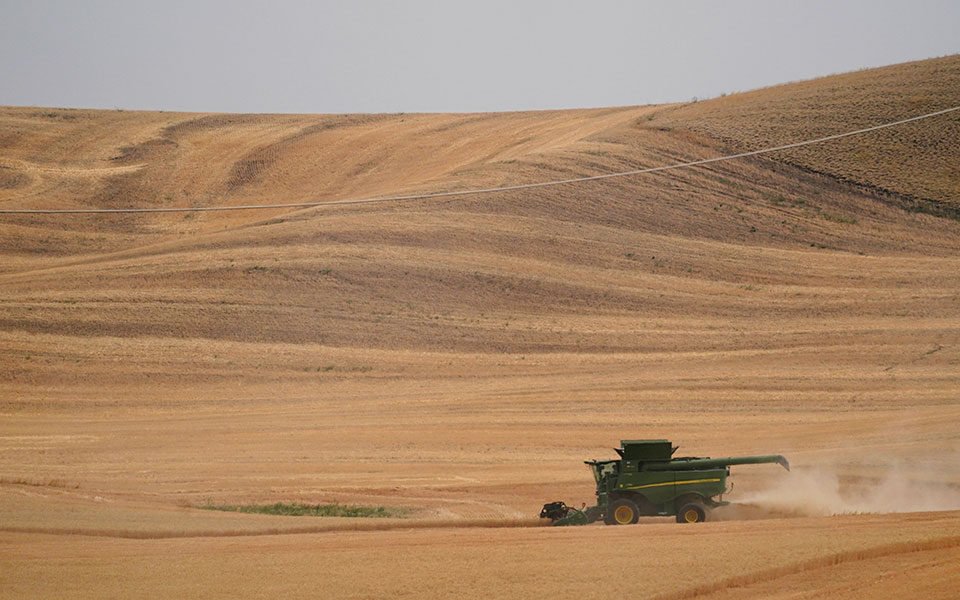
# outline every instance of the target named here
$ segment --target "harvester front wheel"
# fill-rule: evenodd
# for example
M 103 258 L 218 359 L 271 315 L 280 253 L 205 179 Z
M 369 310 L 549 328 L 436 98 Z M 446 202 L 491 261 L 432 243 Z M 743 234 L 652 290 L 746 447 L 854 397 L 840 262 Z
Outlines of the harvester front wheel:
M 616 525 L 624 525 L 637 523 L 640 515 L 639 507 L 631 500 L 625 498 L 621 498 L 612 502 L 609 508 L 605 521 L 607 524 Z
M 694 503 L 685 504 L 677 513 L 677 523 L 694 523 L 705 522 L 707 514 L 706 508 L 702 504 L 694 502 Z

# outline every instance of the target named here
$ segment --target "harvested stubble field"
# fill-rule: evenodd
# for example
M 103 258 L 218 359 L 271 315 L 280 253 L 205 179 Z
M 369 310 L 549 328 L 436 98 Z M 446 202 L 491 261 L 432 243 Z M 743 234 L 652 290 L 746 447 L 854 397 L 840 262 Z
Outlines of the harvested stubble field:
M 3 597 L 435 597 L 674 598 L 955 596 L 960 580 L 960 237 L 959 118 L 955 113 L 886 132 L 763 157 L 629 178 L 452 199 L 297 210 L 147 215 L 4 216 L 0 224 L 0 589 Z M 947 57 L 678 105 L 503 114 L 316 116 L 178 114 L 19 108 L 0 108 L 0 206 L 11 208 L 240 205 L 472 188 L 591 175 L 696 159 L 832 133 L 944 108 L 960 100 L 960 57 Z M 535 517 L 543 501 L 591 502 L 593 484 L 581 460 L 609 457 L 620 438 L 670 437 L 689 455 L 787 453 L 795 469 L 789 474 L 771 466 L 734 467 L 734 507 L 717 511 L 715 522 L 686 527 L 658 518 L 627 527 L 546 528 Z M 296 517 L 206 510 L 202 507 L 282 503 L 380 507 L 403 518 Z

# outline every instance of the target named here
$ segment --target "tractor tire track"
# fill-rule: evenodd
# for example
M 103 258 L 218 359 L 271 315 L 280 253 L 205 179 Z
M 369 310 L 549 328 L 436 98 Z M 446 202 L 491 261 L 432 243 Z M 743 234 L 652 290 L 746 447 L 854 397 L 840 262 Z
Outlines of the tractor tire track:
M 298 527 L 273 527 L 247 530 L 243 529 L 180 531 L 163 530 L 151 531 L 126 530 L 122 529 L 35 527 L 0 527 L 0 533 L 35 534 L 65 536 L 105 537 L 109 538 L 151 540 L 195 538 L 250 537 L 350 532 L 367 532 L 399 530 L 426 529 L 503 528 L 526 528 L 547 526 L 539 519 L 528 518 L 520 519 L 501 519 L 482 518 L 478 519 L 434 520 L 349 523 L 336 523 Z
M 766 583 L 789 576 L 816 570 L 829 568 L 849 563 L 864 561 L 918 552 L 951 549 L 960 547 L 960 536 L 949 536 L 927 540 L 889 544 L 841 552 L 768 569 L 764 569 L 723 579 L 719 581 L 696 586 L 677 592 L 655 596 L 656 600 L 688 600 L 757 584 Z

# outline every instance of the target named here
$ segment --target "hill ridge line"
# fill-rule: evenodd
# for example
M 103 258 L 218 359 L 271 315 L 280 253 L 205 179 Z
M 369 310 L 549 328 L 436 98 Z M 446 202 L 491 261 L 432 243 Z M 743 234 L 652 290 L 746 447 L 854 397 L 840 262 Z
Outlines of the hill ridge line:
M 218 212 L 244 210 L 259 210 L 283 208 L 308 208 L 390 202 L 463 196 L 548 187 L 665 171 L 720 162 L 775 152 L 850 137 L 947 114 L 960 109 L 959 105 L 945 109 L 860 129 L 757 150 L 699 160 L 634 170 L 565 179 L 497 187 L 403 195 L 309 202 L 205 207 L 162 207 L 95 209 L 0 209 L 0 214 L 43 214 L 47 215 L 78 214 L 161 213 L 208 212 Z

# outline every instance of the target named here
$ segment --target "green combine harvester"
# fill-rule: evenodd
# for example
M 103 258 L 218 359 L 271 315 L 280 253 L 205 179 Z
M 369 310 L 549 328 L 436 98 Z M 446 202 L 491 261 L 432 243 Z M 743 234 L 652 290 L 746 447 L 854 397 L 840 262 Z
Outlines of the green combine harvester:
M 718 458 L 685 457 L 673 458 L 676 449 L 669 440 L 621 440 L 621 448 L 615 449 L 620 459 L 584 461 L 592 469 L 596 482 L 597 506 L 576 509 L 561 502 L 552 502 L 544 505 L 539 517 L 550 519 L 553 525 L 585 525 L 602 519 L 608 525 L 623 525 L 636 523 L 641 516 L 675 516 L 679 523 L 694 523 L 706 521 L 710 509 L 729 504 L 721 499 L 728 490 L 726 480 L 731 465 L 774 463 L 779 464 L 789 471 L 789 463 L 783 455 L 770 455 Z

